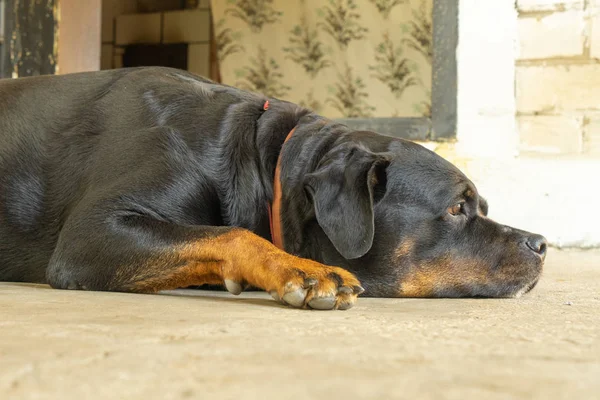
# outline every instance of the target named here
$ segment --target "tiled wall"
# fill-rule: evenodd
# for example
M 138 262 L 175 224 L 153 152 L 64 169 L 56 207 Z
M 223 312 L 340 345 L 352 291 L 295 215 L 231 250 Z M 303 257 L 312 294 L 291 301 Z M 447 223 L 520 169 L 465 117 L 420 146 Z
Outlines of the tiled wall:
M 516 82 L 518 122 L 522 152 L 600 156 L 600 0 L 518 0 L 519 57 L 517 61 Z
M 126 45 L 137 44 L 157 44 L 188 43 L 188 64 L 187 69 L 191 72 L 204 76 L 210 76 L 210 0 L 188 0 L 184 3 L 180 0 L 103 0 L 102 19 L 102 69 L 119 68 L 123 66 L 122 59 Z M 180 10 L 182 2 L 189 8 Z

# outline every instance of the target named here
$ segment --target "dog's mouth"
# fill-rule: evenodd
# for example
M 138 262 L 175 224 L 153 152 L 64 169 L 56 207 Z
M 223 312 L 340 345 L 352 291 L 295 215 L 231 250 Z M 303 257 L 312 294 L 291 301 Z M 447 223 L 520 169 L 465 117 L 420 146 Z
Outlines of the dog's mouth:
M 535 278 L 535 280 L 528 285 L 527 286 L 524 291 L 523 294 L 527 294 L 528 293 L 535 288 L 538 283 L 540 279 L 540 276 L 539 276 Z
M 499 298 L 519 298 L 533 290 L 539 281 L 540 277 L 538 276 L 532 281 L 514 292 L 508 292 L 504 294 L 475 294 L 469 297 L 482 299 Z
M 528 293 L 534 289 L 540 280 L 541 274 L 540 274 L 531 282 L 526 285 L 514 294 L 513 298 L 519 298 L 524 295 Z

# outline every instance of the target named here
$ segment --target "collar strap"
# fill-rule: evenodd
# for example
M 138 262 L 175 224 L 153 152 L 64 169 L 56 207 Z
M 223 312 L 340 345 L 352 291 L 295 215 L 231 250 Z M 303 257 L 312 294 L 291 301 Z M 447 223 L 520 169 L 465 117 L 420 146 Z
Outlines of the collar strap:
M 274 175 L 273 190 L 273 199 L 271 204 L 267 204 L 270 226 L 272 242 L 275 246 L 284 251 L 283 237 L 281 223 L 281 200 L 282 196 L 280 175 L 281 165 L 281 158 L 283 151 L 283 146 L 291 137 L 297 128 L 295 126 L 289 133 L 283 143 L 278 157 Z

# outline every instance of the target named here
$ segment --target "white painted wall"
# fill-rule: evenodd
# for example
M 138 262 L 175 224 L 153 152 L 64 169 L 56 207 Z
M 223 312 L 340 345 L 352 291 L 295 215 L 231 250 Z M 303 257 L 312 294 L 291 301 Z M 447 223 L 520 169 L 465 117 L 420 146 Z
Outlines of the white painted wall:
M 474 159 L 463 164 L 463 170 L 474 181 L 482 195 L 488 199 L 490 206 L 490 217 L 502 223 L 544 235 L 552 245 L 560 247 L 600 247 L 600 213 L 597 209 L 600 202 L 600 160 L 579 158 L 549 159 L 525 158 L 509 160 Z
M 436 152 L 458 165 L 475 183 L 480 192 L 490 202 L 490 217 L 506 224 L 545 235 L 552 245 L 563 247 L 600 247 L 600 213 L 596 210 L 600 202 L 600 159 L 582 156 L 519 155 L 519 136 L 516 123 L 515 88 L 515 61 L 517 54 L 517 13 L 514 0 L 459 0 L 458 87 L 458 121 L 457 144 L 434 144 Z
M 501 157 L 514 156 L 518 145 L 515 115 L 516 111 L 515 94 L 515 66 L 517 35 L 517 14 L 513 1 L 505 0 L 484 1 L 478 0 L 459 0 L 459 40 L 457 52 L 458 72 L 458 137 L 457 151 L 462 155 L 468 157 Z

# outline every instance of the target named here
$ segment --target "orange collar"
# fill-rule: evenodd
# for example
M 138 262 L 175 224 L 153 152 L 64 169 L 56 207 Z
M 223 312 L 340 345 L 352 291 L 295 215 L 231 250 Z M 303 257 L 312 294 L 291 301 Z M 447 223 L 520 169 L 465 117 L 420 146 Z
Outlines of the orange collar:
M 283 235 L 281 225 L 281 216 L 280 212 L 281 208 L 281 199 L 282 195 L 281 190 L 280 172 L 281 168 L 281 157 L 285 143 L 289 140 L 297 128 L 295 126 L 289 133 L 283 143 L 278 157 L 274 176 L 273 189 L 273 197 L 272 204 L 268 204 L 268 211 L 270 226 L 272 241 L 275 246 L 284 251 Z

